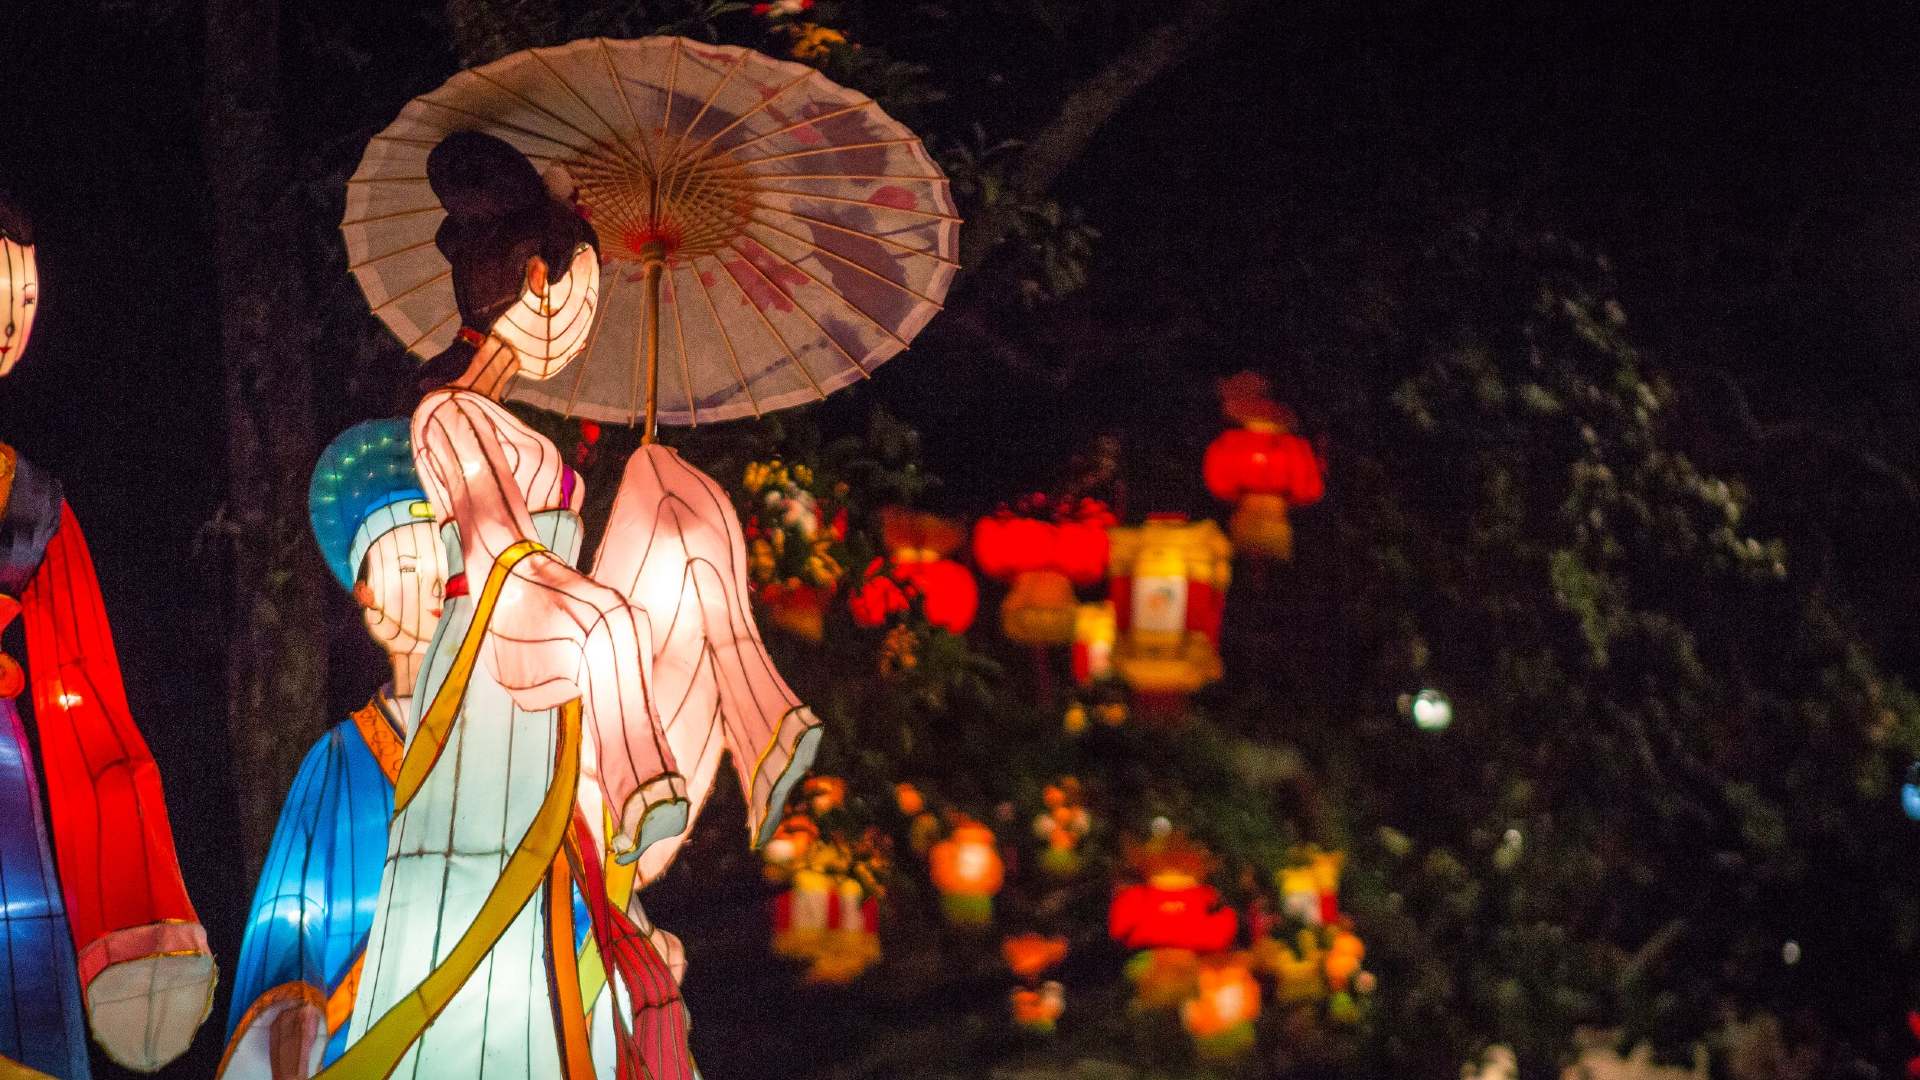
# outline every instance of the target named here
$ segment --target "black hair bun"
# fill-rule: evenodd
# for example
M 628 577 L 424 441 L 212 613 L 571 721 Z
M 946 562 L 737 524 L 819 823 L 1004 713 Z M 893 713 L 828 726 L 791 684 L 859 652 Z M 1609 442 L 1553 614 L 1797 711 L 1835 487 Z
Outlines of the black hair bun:
M 518 149 L 498 138 L 475 130 L 452 133 L 433 148 L 427 159 L 427 177 L 430 187 L 452 219 L 499 219 L 518 211 L 546 203 L 551 198 L 532 165 Z
M 0 189 L 0 237 L 21 246 L 33 246 L 34 238 L 32 222 L 24 207 L 4 189 Z

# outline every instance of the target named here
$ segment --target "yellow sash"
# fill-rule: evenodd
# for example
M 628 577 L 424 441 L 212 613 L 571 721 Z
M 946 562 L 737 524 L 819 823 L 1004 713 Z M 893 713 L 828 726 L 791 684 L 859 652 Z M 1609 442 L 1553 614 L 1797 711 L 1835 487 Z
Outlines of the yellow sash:
M 579 699 L 560 705 L 554 776 L 532 821 L 473 920 L 442 963 L 433 968 L 415 989 L 393 1004 L 339 1059 L 318 1074 L 315 1080 L 370 1080 L 389 1076 L 427 1027 L 440 1014 L 540 887 L 552 867 L 571 823 L 578 779 L 582 711 Z M 440 755 L 461 705 L 500 591 L 513 565 L 544 546 L 524 540 L 503 552 L 492 568 L 446 680 L 425 713 L 404 758 L 395 794 L 395 814 L 411 801 Z

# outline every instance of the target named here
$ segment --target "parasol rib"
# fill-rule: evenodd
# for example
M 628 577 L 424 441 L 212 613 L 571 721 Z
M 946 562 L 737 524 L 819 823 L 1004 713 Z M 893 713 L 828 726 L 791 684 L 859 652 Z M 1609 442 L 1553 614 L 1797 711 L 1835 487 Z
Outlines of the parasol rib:
M 563 88 L 602 125 L 619 145 L 627 151 L 628 159 L 635 165 L 640 164 L 639 152 L 628 142 L 625 135 L 597 109 L 566 79 L 555 69 L 538 48 L 529 49 L 529 53 L 548 72 L 554 82 Z
M 595 156 L 603 144 L 595 137 L 577 125 L 514 89 L 489 76 L 483 69 L 471 69 L 468 74 L 506 93 L 557 123 L 591 142 L 593 149 L 584 149 L 575 151 L 582 156 Z M 636 160 L 631 164 L 639 164 Z
M 746 251 L 730 244 L 730 248 L 735 251 L 772 287 L 781 293 L 846 360 L 851 367 L 864 379 L 871 378 L 871 374 L 820 322 L 793 292 L 788 291 L 758 267 Z M 785 258 L 755 242 L 759 249 L 780 258 Z
M 753 222 L 838 261 L 939 309 L 943 309 L 943 304 L 902 283 L 893 280 L 864 265 L 821 245 L 814 243 L 754 217 Z
M 789 266 L 803 274 L 872 326 L 899 344 L 903 349 L 907 347 L 907 342 L 891 329 L 853 302 L 851 298 L 829 284 L 788 256 L 749 234 L 764 249 L 778 257 Z M 825 250 L 799 240 L 811 250 Z M 765 223 L 756 220 L 752 223 L 766 227 Z
M 806 72 L 783 85 L 772 94 L 764 96 L 759 103 L 739 114 L 730 122 L 709 136 L 687 156 L 691 159 L 704 160 L 717 140 L 733 130 L 750 118 L 769 108 L 773 102 L 795 86 L 818 74 L 817 70 L 809 68 Z M 730 152 L 739 146 L 726 148 L 725 152 Z M 793 130 L 791 126 L 780 130 Z M 767 134 L 779 134 L 778 130 Z
M 748 396 L 749 402 L 757 419 L 762 416 L 757 400 L 740 364 L 738 354 L 715 304 L 710 290 L 701 279 L 697 266 L 690 266 L 696 282 L 725 344 L 741 390 Z
M 958 263 L 934 252 L 914 247 L 884 234 L 864 232 L 847 227 L 834 222 L 774 206 L 759 204 L 757 208 L 775 212 L 861 239 L 874 240 L 907 254 L 923 257 L 948 266 L 958 268 Z
M 740 161 L 735 163 L 745 168 L 760 164 L 831 153 L 838 153 L 919 143 L 918 139 L 909 137 L 900 139 L 877 140 L 864 143 L 836 145 L 812 148 Z M 757 179 L 764 175 L 777 177 L 777 174 L 751 174 Z
M 876 107 L 876 103 L 867 98 L 856 103 L 818 115 L 805 117 L 779 128 L 755 135 L 738 143 L 724 148 L 721 152 L 725 154 L 732 154 L 744 148 L 777 136 L 872 107 Z
M 699 110 L 678 137 L 675 149 L 669 160 L 677 163 L 685 159 L 687 143 L 698 126 L 733 76 L 743 65 L 748 54 L 744 49 L 737 54 L 718 82 L 708 94 Z M 671 178 L 664 202 L 670 205 L 680 194 L 681 181 L 679 177 Z M 679 171 L 689 179 L 694 170 L 687 168 Z
M 730 269 L 716 257 L 715 260 L 740 294 L 743 303 L 752 309 L 794 366 L 798 368 L 821 400 L 826 400 L 826 393 L 801 360 L 764 310 L 758 305 Z M 743 257 L 741 261 L 759 273 L 758 268 L 752 266 L 751 259 Z M 774 289 L 776 294 L 785 297 L 783 293 L 768 280 L 768 285 Z M 767 280 L 765 274 L 761 273 L 762 280 Z
M 370 313 L 377 314 L 391 305 L 419 291 L 451 276 L 451 268 L 438 273 L 400 292 L 387 297 L 378 304 L 370 308 Z
M 806 192 L 790 192 L 771 189 L 762 189 L 759 193 L 786 197 L 860 206 L 872 210 L 900 213 L 942 221 L 959 222 L 960 218 L 954 215 L 933 211 L 925 211 L 914 208 L 906 208 L 839 196 L 832 196 Z
M 678 295 L 678 287 L 669 273 L 667 279 L 673 311 L 676 342 L 689 414 L 692 426 L 698 426 L 698 414 L 680 312 L 680 299 Z
M 437 203 L 431 206 L 401 211 L 394 211 L 361 218 L 344 220 L 341 224 L 342 228 L 359 225 L 363 225 L 398 219 L 404 217 L 430 213 L 444 213 L 444 208 Z
M 458 115 L 492 129 L 499 129 L 537 139 L 564 148 L 570 155 L 581 156 L 591 153 L 589 149 L 578 147 L 560 138 L 498 118 L 444 103 L 429 97 L 415 99 L 418 105 L 436 108 Z M 547 161 L 560 160 L 550 155 L 532 153 L 523 147 L 516 147 L 529 158 Z
M 405 351 L 410 353 L 422 343 L 458 318 L 458 312 L 456 308 L 446 316 L 442 320 L 407 344 Z
M 616 68 L 605 37 L 594 39 L 605 64 L 611 88 L 622 104 L 627 115 L 630 127 L 640 139 L 649 175 L 658 176 L 658 165 L 654 158 L 651 143 L 641 128 L 630 98 Z

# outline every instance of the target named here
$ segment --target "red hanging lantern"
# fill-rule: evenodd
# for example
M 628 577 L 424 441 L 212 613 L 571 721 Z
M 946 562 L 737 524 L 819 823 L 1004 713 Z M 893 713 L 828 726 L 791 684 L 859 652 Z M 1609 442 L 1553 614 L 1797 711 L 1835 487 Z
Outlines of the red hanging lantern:
M 1124 947 L 1135 950 L 1169 948 L 1205 954 L 1223 951 L 1232 945 L 1238 931 L 1238 917 L 1234 909 L 1222 906 L 1219 891 L 1201 881 L 1213 866 L 1208 852 L 1176 833 L 1128 851 L 1128 861 L 1144 881 L 1117 890 L 1109 911 L 1109 934 Z
M 1292 532 L 1287 507 L 1309 505 L 1320 500 L 1325 492 L 1321 464 L 1309 441 L 1292 433 L 1293 421 L 1290 411 L 1270 400 L 1264 379 L 1249 372 L 1222 381 L 1221 390 L 1224 412 L 1244 426 L 1222 433 L 1207 450 L 1203 463 L 1203 475 L 1210 493 L 1236 505 L 1228 527 L 1235 545 L 1250 553 L 1285 560 L 1292 555 Z
M 973 538 L 974 557 L 983 574 L 1012 584 L 1001 609 L 1003 630 L 1010 640 L 1038 648 L 1073 643 L 1077 612 L 1075 588 L 1097 584 L 1105 574 L 1108 554 L 1107 528 L 1115 521 L 1107 505 L 1091 499 L 1053 503 L 1037 493 L 976 522 Z
M 869 565 L 862 583 L 849 598 L 850 611 L 857 625 L 870 628 L 882 625 L 891 615 L 906 610 L 916 596 L 929 623 L 955 634 L 965 633 L 978 613 L 978 588 L 969 570 L 949 557 L 964 539 L 960 526 L 936 516 L 889 508 L 882 511 L 882 538 L 890 553 L 890 568 L 880 559 Z

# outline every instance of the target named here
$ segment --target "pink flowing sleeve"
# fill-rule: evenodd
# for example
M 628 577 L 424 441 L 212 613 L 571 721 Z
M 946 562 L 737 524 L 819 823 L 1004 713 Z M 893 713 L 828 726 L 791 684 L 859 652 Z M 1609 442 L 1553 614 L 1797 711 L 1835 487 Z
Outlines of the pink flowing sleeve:
M 679 832 L 685 822 L 684 784 L 660 727 L 650 692 L 651 637 L 648 619 L 615 590 L 603 586 L 552 555 L 535 554 L 517 562 L 502 588 L 482 655 L 497 680 L 524 709 L 549 708 L 580 697 L 587 734 L 582 751 L 583 807 L 597 820 L 604 800 L 617 824 L 612 846 L 625 855 Z M 474 593 L 500 555 L 522 541 L 539 539 L 513 467 L 520 455 L 542 449 L 551 454 L 556 484 L 561 462 L 551 448 L 511 444 L 503 436 L 496 405 L 466 391 L 441 390 L 427 396 L 415 414 L 413 434 L 417 465 L 436 510 L 459 527 L 464 562 Z
M 749 601 L 744 534 L 725 490 L 670 449 L 656 444 L 641 447 L 627 466 L 595 565 L 596 577 L 623 592 L 654 620 L 656 692 L 673 750 L 688 770 L 690 796 L 697 808 L 710 792 L 722 750 L 730 759 L 748 803 L 750 839 L 757 845 L 771 836 L 792 786 L 811 764 L 820 733 L 819 722 L 778 673 L 758 630 Z M 667 845 L 641 860 L 642 877 L 655 878 L 674 851 Z
M 50 817 L 81 982 L 94 1035 L 116 1059 L 138 1068 L 154 1068 L 182 1052 L 210 1006 L 215 971 L 205 934 L 183 884 L 157 766 L 129 711 L 111 632 L 91 559 L 77 520 L 63 502 L 59 526 L 22 598 L 34 711 L 46 773 Z

